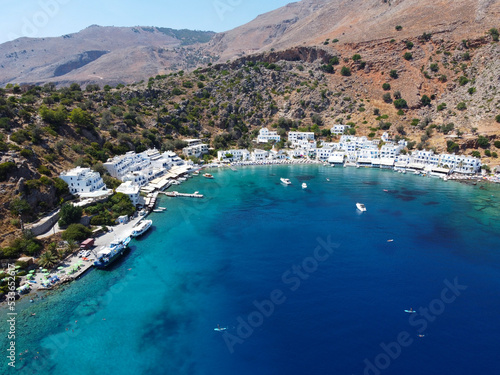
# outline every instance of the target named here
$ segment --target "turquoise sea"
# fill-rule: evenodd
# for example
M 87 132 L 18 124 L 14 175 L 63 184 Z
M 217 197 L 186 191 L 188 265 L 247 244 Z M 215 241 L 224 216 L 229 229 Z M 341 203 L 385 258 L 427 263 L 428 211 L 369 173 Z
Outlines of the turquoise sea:
M 205 199 L 161 198 L 168 211 L 150 215 L 155 227 L 139 240 L 133 240 L 128 254 L 106 271 L 94 270 L 73 283 L 31 304 L 27 298 L 17 303 L 16 337 L 16 370 L 7 366 L 6 311 L 1 309 L 2 374 L 49 374 L 53 375 L 122 374 L 264 375 L 271 374 L 455 374 L 498 374 L 500 339 L 500 187 L 488 184 L 469 185 L 373 169 L 336 168 L 314 165 L 244 167 L 237 170 L 213 170 L 213 181 L 198 176 L 177 187 L 180 192 L 201 192 Z M 365 203 L 367 212 L 357 212 L 355 202 Z M 294 185 L 283 186 L 278 178 L 289 177 Z M 213 331 L 218 324 L 227 331 Z M 308 189 L 301 189 L 301 182 L 308 183 Z M 404 313 L 411 308 L 417 313 Z

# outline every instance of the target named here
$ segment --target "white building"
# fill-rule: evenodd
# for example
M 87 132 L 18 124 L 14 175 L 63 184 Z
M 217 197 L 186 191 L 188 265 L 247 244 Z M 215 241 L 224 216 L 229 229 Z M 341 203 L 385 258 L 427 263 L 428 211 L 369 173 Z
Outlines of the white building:
M 344 159 L 346 155 L 344 151 L 340 151 L 334 150 L 336 151 L 333 151 L 328 159 L 328 163 L 333 164 L 342 164 L 344 163 Z
M 126 181 L 116 188 L 116 192 L 126 194 L 130 199 L 132 203 L 132 204 L 137 205 L 139 201 L 140 193 L 140 185 L 134 183 L 134 182 L 130 181 Z
M 316 157 L 318 160 L 325 161 L 329 159 L 333 152 L 334 151 L 333 148 L 329 147 L 324 147 L 320 148 L 316 148 L 315 150 L 316 152 Z
M 123 176 L 132 171 L 140 170 L 148 167 L 150 163 L 149 159 L 145 158 L 145 154 L 137 154 L 133 151 L 129 151 L 124 155 L 116 156 L 105 163 L 103 165 L 107 170 L 112 177 L 122 180 Z
M 109 191 L 103 181 L 99 173 L 91 170 L 90 168 L 85 168 L 77 167 L 73 169 L 60 174 L 60 178 L 67 183 L 71 194 L 83 197 L 95 197 L 105 195 L 109 193 Z
M 250 159 L 255 162 L 256 161 L 263 161 L 267 159 L 269 154 L 267 151 L 258 149 L 255 149 L 251 154 Z
M 197 145 L 202 143 L 200 139 L 187 139 L 183 141 L 186 142 L 188 147 L 191 146 Z
M 288 141 L 293 142 L 300 140 L 315 140 L 314 132 L 296 132 L 290 131 L 292 132 L 288 132 Z
M 249 160 L 250 154 L 249 150 L 243 149 L 239 149 L 237 150 L 226 150 L 218 151 L 217 156 L 218 160 L 223 161 L 245 161 Z
M 277 142 L 279 142 L 281 138 L 276 131 L 270 131 L 266 128 L 263 128 L 259 130 L 259 134 L 257 138 L 257 142 L 260 143 L 268 143 L 268 141 L 273 140 Z
M 208 154 L 209 150 L 208 144 L 204 144 L 200 143 L 198 144 L 197 144 L 185 147 L 182 151 L 185 156 L 188 157 L 193 156 L 199 158 L 204 154 Z
M 439 165 L 446 168 L 450 168 L 451 172 L 454 172 L 466 174 L 473 174 L 479 172 L 481 168 L 481 159 L 470 156 L 460 155 L 444 154 L 440 155 Z
M 338 135 L 340 134 L 344 134 L 346 130 L 348 130 L 350 127 L 350 125 L 346 125 L 336 124 L 331 129 L 331 133 L 334 134 Z

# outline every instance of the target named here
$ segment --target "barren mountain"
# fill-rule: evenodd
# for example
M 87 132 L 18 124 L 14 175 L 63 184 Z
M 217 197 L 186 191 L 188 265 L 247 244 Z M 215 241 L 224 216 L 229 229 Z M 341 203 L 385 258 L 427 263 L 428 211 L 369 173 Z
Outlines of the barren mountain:
M 68 85 L 73 82 L 107 84 L 128 83 L 137 81 L 172 70 L 188 68 L 211 61 L 197 54 L 192 45 L 209 40 L 213 32 L 204 32 L 144 27 L 102 27 L 93 25 L 77 33 L 54 38 L 22 38 L 0 45 L 0 85 L 11 83 L 33 83 L 38 84 L 50 82 Z
M 459 41 L 483 36 L 489 28 L 497 27 L 500 16 L 500 0 L 302 0 L 261 15 L 252 21 L 235 29 L 218 34 L 185 30 L 178 31 L 153 27 L 106 27 L 92 26 L 80 32 L 56 38 L 22 38 L 0 45 L 0 86 L 8 83 L 37 84 L 51 82 L 61 85 L 68 85 L 73 82 L 105 84 L 132 83 L 157 75 L 179 70 L 189 70 L 214 61 L 223 62 L 230 59 L 273 50 L 284 50 L 298 46 L 320 46 L 327 51 L 352 48 L 352 44 L 386 42 L 393 38 L 404 39 L 415 38 L 425 32 L 445 40 Z
M 317 45 L 327 40 L 339 39 L 339 44 L 389 40 L 394 37 L 405 38 L 416 37 L 424 32 L 431 33 L 445 39 L 459 40 L 473 38 L 484 35 L 485 30 L 497 26 L 500 18 L 500 0 L 303 0 L 259 16 L 251 22 L 227 32 L 215 35 L 208 46 L 210 52 L 220 55 L 220 61 L 243 55 L 273 49 L 285 49 L 300 45 Z M 399 31 L 394 30 L 397 25 L 403 28 Z

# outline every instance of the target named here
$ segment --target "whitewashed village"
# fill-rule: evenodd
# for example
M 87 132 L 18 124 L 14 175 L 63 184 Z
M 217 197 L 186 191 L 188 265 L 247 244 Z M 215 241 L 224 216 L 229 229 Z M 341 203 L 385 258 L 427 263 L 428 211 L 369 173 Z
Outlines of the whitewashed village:
M 436 154 L 431 150 L 415 150 L 410 153 L 403 151 L 407 145 L 406 140 L 393 141 L 387 132 L 382 135 L 381 139 L 369 139 L 365 136 L 345 135 L 350 125 L 334 125 L 331 129 L 332 135 L 339 137 L 338 142 L 317 141 L 314 132 L 289 131 L 286 149 L 278 149 L 274 147 L 268 151 L 259 149 L 259 145 L 280 142 L 281 138 L 277 132 L 262 128 L 254 141 L 257 146 L 251 151 L 244 149 L 217 150 L 217 162 L 205 165 L 205 167 L 215 167 L 228 164 L 239 165 L 263 165 L 267 164 L 316 162 L 336 166 L 364 167 L 390 169 L 403 173 L 412 173 L 445 178 L 465 179 L 481 172 L 481 159 L 466 155 L 444 154 Z M 115 191 L 128 195 L 134 205 L 148 206 L 147 195 L 183 181 L 189 174 L 202 168 L 188 159 L 191 157 L 200 158 L 210 152 L 209 146 L 198 139 L 187 139 L 187 145 L 182 151 L 187 160 L 181 158 L 173 151 L 162 152 L 152 149 L 139 153 L 131 151 L 123 155 L 114 157 L 103 164 L 110 175 L 123 182 Z M 98 198 L 112 194 L 111 190 L 106 187 L 100 175 L 89 168 L 78 167 L 60 174 L 60 178 L 67 183 L 72 194 L 84 199 Z

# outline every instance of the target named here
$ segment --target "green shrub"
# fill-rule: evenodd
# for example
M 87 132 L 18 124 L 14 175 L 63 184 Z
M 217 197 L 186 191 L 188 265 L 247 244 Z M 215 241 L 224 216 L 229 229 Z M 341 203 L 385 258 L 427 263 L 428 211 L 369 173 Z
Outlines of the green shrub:
M 351 69 L 349 67 L 343 66 L 341 70 L 341 75 L 344 76 L 350 76 L 351 74 Z
M 494 145 L 495 147 L 500 149 L 500 141 L 498 140 L 496 141 L 494 141 Z
M 0 181 L 5 181 L 7 178 L 8 174 L 12 172 L 17 169 L 16 164 L 12 162 L 6 162 L 0 164 Z
M 484 149 L 489 147 L 489 142 L 488 138 L 481 135 L 478 136 L 477 142 L 478 146 Z
M 412 59 L 413 58 L 412 53 L 408 52 L 406 52 L 403 56 L 405 60 L 409 60 L 408 61 Z
M 22 149 L 19 154 L 27 159 L 33 157 L 34 153 L 31 149 L 29 149 L 25 148 L 27 149 Z
M 427 95 L 423 95 L 421 98 L 421 104 L 424 106 L 430 106 L 431 102 L 431 100 Z
M 382 98 L 383 98 L 384 102 L 389 103 L 392 101 L 392 98 L 390 93 L 385 93 L 387 94 L 384 94 Z
M 458 103 L 456 108 L 459 110 L 465 110 L 467 107 L 465 103 L 466 102 L 462 102 Z
M 361 60 L 361 55 L 359 54 L 354 54 L 352 58 L 352 60 L 356 62 L 357 61 Z
M 487 148 L 484 152 L 485 155 L 489 157 L 491 156 L 491 151 L 488 149 Z
M 50 170 L 47 166 L 43 165 L 42 165 L 38 167 L 37 170 L 40 174 L 48 176 L 52 176 L 50 175 L 52 174 Z
M 411 41 L 407 41 L 406 44 L 407 49 L 411 50 L 412 49 L 414 45 Z
M 81 224 L 72 224 L 68 226 L 68 227 L 62 234 L 61 236 L 63 240 L 68 241 L 72 240 L 73 241 L 82 241 L 88 238 L 92 235 L 92 231 L 83 225 Z
M 387 91 L 391 89 L 391 85 L 388 83 L 384 83 L 382 86 L 383 90 Z
M 391 70 L 389 74 L 391 78 L 396 79 L 398 78 L 398 74 L 397 70 Z
M 459 79 L 459 85 L 462 86 L 467 85 L 465 84 L 469 83 L 469 79 L 468 78 L 464 76 L 460 76 Z
M 431 63 L 429 69 L 433 72 L 438 72 L 439 68 L 438 64 L 437 63 L 433 63 L 432 65 Z
M 400 31 L 404 28 L 400 25 L 396 25 L 398 26 L 395 26 L 395 29 L 398 31 Z
M 498 29 L 494 28 L 491 28 L 488 32 L 491 36 L 493 40 L 493 41 L 498 42 L 499 40 L 499 33 Z
M 499 123 L 500 123 L 500 114 L 498 115 L 496 115 L 495 118 L 496 122 Z
M 402 109 L 407 107 L 407 102 L 403 99 L 398 99 L 394 100 L 394 105 L 396 109 Z
M 481 156 L 480 152 L 475 150 L 476 151 L 472 151 L 471 153 L 471 157 L 472 156 L 476 158 L 481 158 Z

